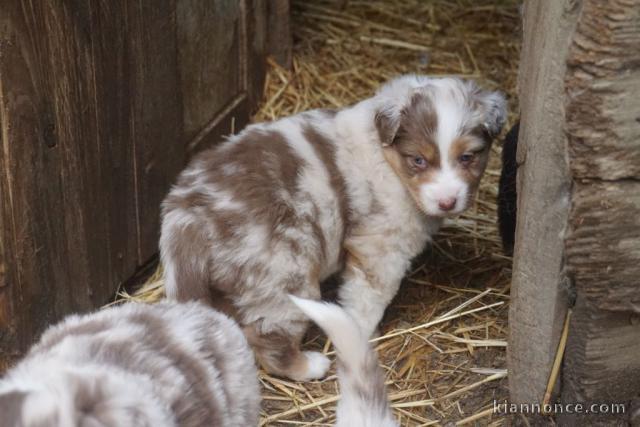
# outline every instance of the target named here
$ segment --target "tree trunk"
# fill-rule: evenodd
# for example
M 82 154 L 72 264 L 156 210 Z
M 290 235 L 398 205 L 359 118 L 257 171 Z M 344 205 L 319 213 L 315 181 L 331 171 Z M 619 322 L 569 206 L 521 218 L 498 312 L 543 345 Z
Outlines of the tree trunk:
M 630 420 L 630 401 L 640 394 L 640 0 L 564 0 L 551 2 L 527 1 L 525 7 L 525 34 L 520 72 L 522 119 L 520 152 L 518 227 L 514 268 L 509 363 L 511 395 L 514 401 L 540 401 L 559 339 L 561 322 L 568 304 L 573 308 L 561 379 L 561 398 L 563 402 L 603 403 L 618 402 L 627 404 L 625 414 L 571 416 L 563 413 L 559 418 L 563 424 L 591 424 Z

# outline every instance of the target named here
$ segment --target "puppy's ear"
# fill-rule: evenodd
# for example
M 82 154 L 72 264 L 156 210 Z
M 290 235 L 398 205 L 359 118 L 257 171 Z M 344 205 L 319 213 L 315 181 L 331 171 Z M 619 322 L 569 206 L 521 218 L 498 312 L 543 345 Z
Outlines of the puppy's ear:
M 481 116 L 481 125 L 492 139 L 499 134 L 506 120 L 507 113 L 506 108 L 506 101 L 504 95 L 500 92 L 494 92 L 481 90 L 476 95 L 476 100 Z
M 381 106 L 376 112 L 374 120 L 380 141 L 383 147 L 387 147 L 392 144 L 397 134 L 400 124 L 400 113 L 390 106 Z

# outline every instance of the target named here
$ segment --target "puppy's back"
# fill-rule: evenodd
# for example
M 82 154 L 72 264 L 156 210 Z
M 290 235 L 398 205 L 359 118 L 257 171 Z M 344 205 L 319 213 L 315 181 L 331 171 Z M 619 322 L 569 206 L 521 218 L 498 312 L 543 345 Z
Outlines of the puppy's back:
M 26 427 L 45 424 L 54 426 L 87 425 L 221 426 L 256 425 L 259 407 L 259 393 L 253 356 L 237 324 L 225 316 L 197 303 L 185 304 L 161 303 L 156 305 L 128 304 L 88 315 L 70 317 L 47 331 L 24 359 L 0 383 L 0 408 L 9 405 L 19 417 L 12 425 Z

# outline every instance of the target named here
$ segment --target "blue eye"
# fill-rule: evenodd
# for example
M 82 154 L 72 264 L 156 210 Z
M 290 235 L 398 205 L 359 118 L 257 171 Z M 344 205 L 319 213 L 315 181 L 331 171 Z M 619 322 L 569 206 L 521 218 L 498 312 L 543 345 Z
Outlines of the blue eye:
M 420 156 L 416 156 L 412 158 L 412 164 L 419 168 L 426 168 L 427 166 L 427 164 L 426 159 Z
M 459 161 L 464 164 L 467 164 L 471 162 L 474 158 L 475 157 L 474 154 L 470 153 L 464 153 L 466 154 L 462 154 L 459 158 Z

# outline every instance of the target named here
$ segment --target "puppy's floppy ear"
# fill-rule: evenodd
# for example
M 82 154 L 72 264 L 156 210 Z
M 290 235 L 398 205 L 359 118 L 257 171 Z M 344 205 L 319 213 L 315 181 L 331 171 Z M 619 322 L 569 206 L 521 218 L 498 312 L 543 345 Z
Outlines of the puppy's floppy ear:
M 378 135 L 382 145 L 384 147 L 390 146 L 394 141 L 400 125 L 400 113 L 394 108 L 390 106 L 383 106 L 376 111 L 374 120 Z
M 491 138 L 493 138 L 499 134 L 506 120 L 507 113 L 506 108 L 506 101 L 504 95 L 499 91 L 494 92 L 481 90 L 476 93 L 476 101 L 481 114 L 481 124 Z

